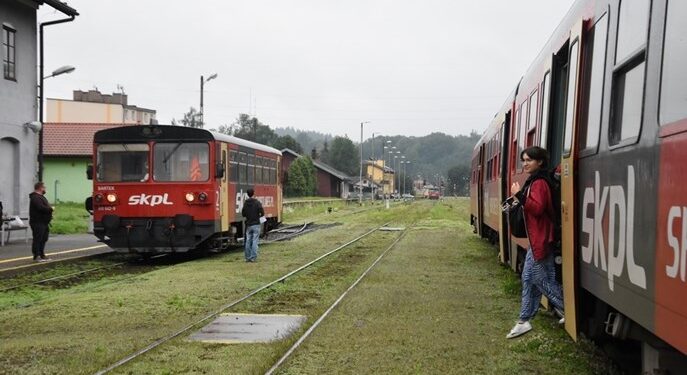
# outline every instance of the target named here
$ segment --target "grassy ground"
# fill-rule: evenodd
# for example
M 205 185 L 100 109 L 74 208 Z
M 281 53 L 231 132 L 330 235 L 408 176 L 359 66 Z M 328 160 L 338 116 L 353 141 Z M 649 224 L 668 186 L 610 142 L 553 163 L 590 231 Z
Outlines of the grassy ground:
M 54 215 L 50 230 L 52 234 L 81 234 L 87 232 L 88 224 L 88 220 L 90 220 L 90 216 L 85 209 L 83 204 L 73 203 L 60 203 L 55 205 Z
M 287 242 L 261 247 L 259 263 L 245 264 L 240 251 L 179 264 L 136 275 L 110 276 L 65 289 L 41 290 L 31 288 L 4 294 L 0 306 L 0 373 L 91 373 L 202 317 L 209 312 L 379 224 L 390 221 L 392 226 L 416 225 L 315 332 L 281 371 L 285 373 L 542 373 L 591 374 L 605 371 L 590 346 L 573 343 L 552 317 L 541 314 L 533 323 L 536 330 L 512 342 L 504 338 L 517 316 L 519 304 L 519 283 L 511 271 L 497 264 L 495 250 L 475 236 L 467 223 L 467 200 L 448 200 L 440 202 L 419 201 L 413 204 L 399 204 L 388 210 L 375 208 L 350 215 L 351 209 L 332 213 L 316 212 L 318 223 L 339 222 L 343 225 L 317 231 Z M 236 307 L 233 312 L 305 314 L 308 318 L 304 331 L 399 234 L 395 232 L 377 232 L 331 258 Z M 295 337 L 273 344 L 223 345 L 189 342 L 184 335 L 119 369 L 115 373 L 183 374 L 188 373 L 263 373 L 288 349 Z M 290 220 L 302 219 L 307 215 L 294 212 Z M 41 298 L 26 298 L 36 292 Z
M 0 319 L 0 373 L 91 373 L 110 364 L 137 349 L 193 321 L 224 304 L 318 256 L 344 242 L 393 217 L 407 214 L 409 206 L 385 212 L 368 211 L 364 216 L 349 216 L 342 218 L 335 214 L 328 214 L 329 220 L 342 222 L 341 226 L 320 230 L 287 242 L 262 247 L 259 263 L 246 264 L 240 251 L 176 265 L 137 275 L 114 276 L 64 289 L 46 291 L 37 287 L 4 293 Z M 38 298 L 31 298 L 32 294 L 39 294 Z
M 517 317 L 519 305 L 519 284 L 513 273 L 497 264 L 494 250 L 476 237 L 467 223 L 467 201 L 449 200 L 435 205 L 426 219 L 421 221 L 318 329 L 282 370 L 282 374 L 357 373 L 402 373 L 425 374 L 433 373 L 496 374 L 504 373 L 559 374 L 593 374 L 606 372 L 605 360 L 598 358 L 589 345 L 573 343 L 552 317 L 542 314 L 534 320 L 534 331 L 518 339 L 506 341 L 505 336 Z

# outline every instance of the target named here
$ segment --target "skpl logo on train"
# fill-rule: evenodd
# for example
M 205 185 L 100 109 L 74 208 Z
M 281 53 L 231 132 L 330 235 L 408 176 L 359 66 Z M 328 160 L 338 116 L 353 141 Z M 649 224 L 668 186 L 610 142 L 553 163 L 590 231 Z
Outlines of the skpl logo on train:
M 128 202 L 129 205 L 148 205 L 152 207 L 159 205 L 173 205 L 173 202 L 170 202 L 168 192 L 161 195 L 150 195 L 141 193 L 143 194 L 130 196 Z

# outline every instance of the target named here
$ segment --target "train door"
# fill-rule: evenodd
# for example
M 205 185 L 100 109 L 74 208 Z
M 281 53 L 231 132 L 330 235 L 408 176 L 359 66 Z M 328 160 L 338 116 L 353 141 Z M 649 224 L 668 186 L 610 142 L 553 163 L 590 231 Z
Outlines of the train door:
M 225 169 L 225 172 L 223 176 L 220 180 L 220 189 L 218 203 L 220 214 L 220 228 L 221 232 L 225 232 L 229 231 L 230 220 L 229 205 L 230 200 L 229 193 L 229 173 L 230 173 L 228 161 L 228 143 L 221 143 L 221 162 Z
M 508 169 L 508 161 L 510 138 L 510 124 L 511 112 L 509 111 L 505 114 L 505 119 L 501 126 L 500 146 L 501 148 L 500 156 L 499 174 L 501 181 L 499 202 L 502 202 L 506 200 L 510 194 L 510 183 Z M 508 226 L 507 215 L 504 211 L 501 216 L 499 232 L 499 251 L 500 261 L 504 264 L 509 261 L 509 245 L 510 241 L 507 232 Z
M 574 340 L 577 340 L 576 307 L 576 263 L 575 250 L 576 246 L 575 231 L 575 204 L 574 185 L 576 168 L 575 163 L 577 159 L 576 132 L 579 102 L 578 90 L 581 81 L 579 72 L 582 58 L 581 48 L 582 44 L 582 33 L 583 21 L 579 20 L 571 30 L 570 41 L 568 75 L 568 84 L 566 98 L 565 127 L 561 157 L 561 189 L 562 261 L 562 273 L 566 314 L 565 328 Z
M 483 206 L 484 196 L 483 192 L 484 186 L 483 187 L 484 169 L 483 167 L 484 163 L 485 146 L 483 143 L 480 147 L 478 159 L 478 169 L 477 192 L 477 201 L 478 205 L 477 210 L 476 227 L 479 235 L 482 237 L 484 236 L 483 223 L 484 216 L 483 215 Z

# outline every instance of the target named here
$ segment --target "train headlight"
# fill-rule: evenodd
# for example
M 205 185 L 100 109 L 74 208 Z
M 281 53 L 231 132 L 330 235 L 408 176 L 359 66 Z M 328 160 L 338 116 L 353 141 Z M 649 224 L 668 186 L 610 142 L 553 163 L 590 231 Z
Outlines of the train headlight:
M 198 198 L 200 202 L 204 202 L 206 201 L 208 197 L 206 193 L 203 192 L 198 195 Z
M 187 193 L 185 196 L 186 201 L 189 202 L 189 203 L 194 201 L 195 199 L 195 197 L 193 193 Z
M 100 203 L 102 202 L 104 198 L 102 194 L 96 194 L 94 197 L 94 199 L 96 203 Z
M 117 197 L 116 194 L 112 193 L 110 193 L 106 195 L 106 198 L 109 203 L 115 203 L 117 201 Z

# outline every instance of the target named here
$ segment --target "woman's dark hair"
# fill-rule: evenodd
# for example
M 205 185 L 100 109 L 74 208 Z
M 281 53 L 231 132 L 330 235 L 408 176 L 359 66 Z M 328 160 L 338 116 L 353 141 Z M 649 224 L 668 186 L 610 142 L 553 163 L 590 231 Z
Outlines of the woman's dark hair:
M 520 156 L 521 162 L 526 154 L 532 160 L 542 161 L 541 168 L 548 168 L 549 159 L 548 152 L 543 148 L 537 146 L 533 146 L 525 149 L 521 152 Z

